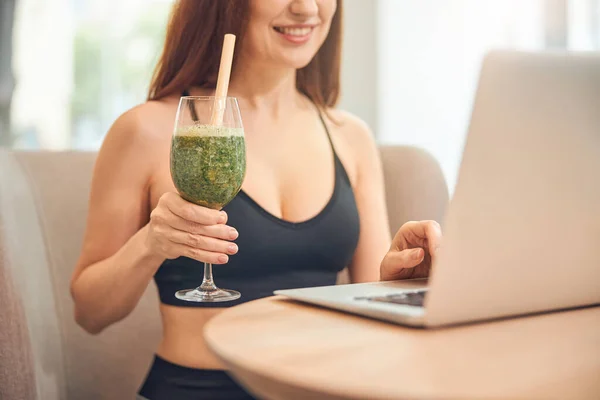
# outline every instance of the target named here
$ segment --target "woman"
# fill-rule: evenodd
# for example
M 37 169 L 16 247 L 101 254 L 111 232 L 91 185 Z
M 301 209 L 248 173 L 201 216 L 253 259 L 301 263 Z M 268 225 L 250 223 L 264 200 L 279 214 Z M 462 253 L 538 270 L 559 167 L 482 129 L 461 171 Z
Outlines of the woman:
M 111 128 L 98 155 L 92 185 L 89 214 L 83 249 L 71 282 L 77 323 L 93 334 L 130 314 L 153 277 L 159 289 L 164 334 L 155 361 L 139 394 L 150 399 L 251 398 L 227 376 L 218 360 L 209 353 L 201 334 L 204 324 L 222 308 L 269 295 L 276 289 L 334 284 L 338 272 L 348 266 L 352 282 L 360 282 L 426 276 L 440 236 L 439 225 L 431 221 L 405 223 L 390 245 L 381 168 L 377 148 L 366 125 L 353 115 L 332 109 L 338 98 L 342 0 L 179 0 L 174 6 L 163 52 L 153 80 L 148 101 L 122 115 Z M 238 98 L 245 128 L 247 147 L 247 172 L 241 193 L 220 212 L 185 202 L 175 191 L 170 175 L 169 158 L 171 135 L 180 95 L 213 95 L 223 36 L 227 32 L 237 34 L 236 56 L 228 94 Z M 176 290 L 195 286 L 201 281 L 203 261 L 217 264 L 218 285 L 241 291 L 242 299 L 228 303 L 187 303 L 173 297 Z

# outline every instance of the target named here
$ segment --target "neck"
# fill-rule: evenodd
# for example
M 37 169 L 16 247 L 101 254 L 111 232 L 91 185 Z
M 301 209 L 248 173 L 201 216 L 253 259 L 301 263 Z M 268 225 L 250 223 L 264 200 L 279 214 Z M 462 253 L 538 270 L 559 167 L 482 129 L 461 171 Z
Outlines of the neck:
M 282 68 L 270 67 L 263 64 L 249 63 L 240 62 L 232 75 L 229 88 L 230 95 L 236 97 L 245 103 L 247 107 L 255 109 L 262 108 L 266 108 L 277 114 L 284 110 L 297 104 L 299 100 L 299 96 L 296 86 L 296 70 L 292 68 Z

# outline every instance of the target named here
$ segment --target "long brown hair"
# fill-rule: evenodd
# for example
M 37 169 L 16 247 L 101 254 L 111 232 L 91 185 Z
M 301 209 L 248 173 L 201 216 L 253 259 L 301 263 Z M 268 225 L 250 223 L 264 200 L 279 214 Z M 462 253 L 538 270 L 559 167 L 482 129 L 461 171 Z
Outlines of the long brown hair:
M 163 51 L 156 68 L 151 82 L 148 96 L 148 100 L 157 100 L 192 87 L 215 88 L 223 37 L 227 33 L 236 34 L 236 54 L 243 43 L 249 15 L 249 0 L 177 0 L 172 8 Z M 307 66 L 297 71 L 296 88 L 321 108 L 332 107 L 336 105 L 339 95 L 339 86 L 342 28 L 342 0 L 337 0 L 337 10 L 333 18 L 328 36 L 315 56 Z M 236 68 L 235 57 L 233 67 Z

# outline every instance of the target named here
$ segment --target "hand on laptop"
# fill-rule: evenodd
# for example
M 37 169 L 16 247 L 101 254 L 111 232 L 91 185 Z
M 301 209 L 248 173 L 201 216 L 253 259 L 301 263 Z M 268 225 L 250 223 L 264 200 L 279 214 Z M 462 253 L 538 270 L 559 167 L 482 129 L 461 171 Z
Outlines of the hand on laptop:
M 432 262 L 441 243 L 442 234 L 440 225 L 435 221 L 412 221 L 404 224 L 396 234 L 392 242 L 390 249 L 382 261 L 380 268 L 380 279 L 383 281 L 416 278 L 423 278 L 428 277 L 431 268 Z

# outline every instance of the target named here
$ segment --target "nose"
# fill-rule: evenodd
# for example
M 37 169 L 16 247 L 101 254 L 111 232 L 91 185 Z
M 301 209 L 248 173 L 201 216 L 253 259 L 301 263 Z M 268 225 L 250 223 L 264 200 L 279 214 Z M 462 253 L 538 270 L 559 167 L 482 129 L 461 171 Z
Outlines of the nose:
M 318 11 L 319 9 L 318 4 L 318 0 L 293 0 L 290 6 L 291 12 L 296 15 L 309 16 L 313 16 L 318 15 Z

